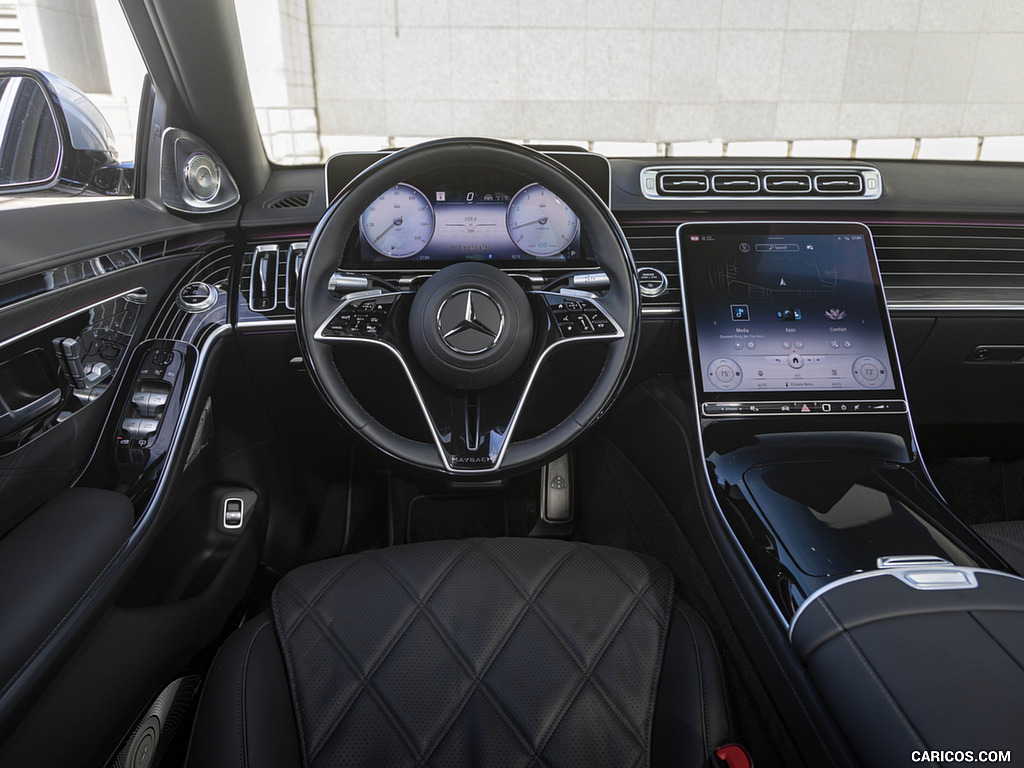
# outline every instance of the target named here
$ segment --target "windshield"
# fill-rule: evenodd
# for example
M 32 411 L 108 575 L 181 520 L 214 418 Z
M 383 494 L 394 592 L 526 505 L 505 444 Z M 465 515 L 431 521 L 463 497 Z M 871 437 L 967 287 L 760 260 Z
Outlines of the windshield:
M 483 135 L 533 143 L 572 143 L 614 155 L 704 155 L 874 157 L 1024 160 L 1024 95 L 1024 4 L 1016 0 L 850 0 L 630 0 L 542 2 L 538 0 L 308 0 L 235 0 L 255 105 L 270 158 L 283 163 L 316 162 L 336 151 L 377 149 L 444 135 Z

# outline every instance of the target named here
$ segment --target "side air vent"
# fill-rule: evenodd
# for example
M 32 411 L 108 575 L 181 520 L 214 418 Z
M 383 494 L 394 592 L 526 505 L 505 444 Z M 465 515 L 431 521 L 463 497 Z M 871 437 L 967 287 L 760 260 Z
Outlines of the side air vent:
M 270 209 L 292 209 L 308 207 L 312 199 L 312 192 L 308 191 L 294 191 L 280 195 L 265 203 L 263 208 Z
M 1024 310 L 1024 226 L 1000 224 L 894 223 L 868 223 L 872 232 L 888 304 L 891 309 L 959 309 Z
M 283 241 L 256 245 L 250 244 L 243 255 L 239 287 L 240 299 L 238 310 L 240 323 L 271 321 L 291 321 L 294 317 L 302 265 L 306 254 L 308 242 L 304 240 L 295 242 Z
M 289 309 L 294 310 L 296 306 L 296 296 L 301 268 L 307 249 L 308 242 L 297 242 L 289 244 L 286 260 L 286 272 L 285 276 L 286 290 L 285 306 Z
M 642 295 L 642 307 L 644 315 L 675 317 L 681 317 L 682 309 L 676 238 L 677 223 L 653 223 L 620 221 L 638 271 L 642 271 L 646 268 L 652 268 L 665 275 L 667 287 L 665 291 L 656 296 Z
M 652 200 L 685 199 L 720 200 L 837 198 L 856 199 L 876 199 L 882 194 L 882 183 L 879 171 L 871 166 L 732 166 L 680 166 L 644 167 L 640 173 L 641 189 L 645 197 Z
M 262 312 L 273 310 L 277 306 L 279 256 L 277 245 L 262 245 L 256 247 L 253 259 L 253 265 L 250 277 L 249 302 L 251 309 Z

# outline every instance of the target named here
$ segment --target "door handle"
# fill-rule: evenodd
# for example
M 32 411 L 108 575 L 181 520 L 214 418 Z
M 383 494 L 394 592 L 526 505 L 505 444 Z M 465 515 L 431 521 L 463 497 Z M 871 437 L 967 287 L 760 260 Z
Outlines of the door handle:
M 60 403 L 62 398 L 61 390 L 56 387 L 55 389 L 19 408 L 11 410 L 5 408 L 5 412 L 0 413 L 0 437 L 3 437 L 15 431 Z M 4 400 L 0 399 L 0 405 Z

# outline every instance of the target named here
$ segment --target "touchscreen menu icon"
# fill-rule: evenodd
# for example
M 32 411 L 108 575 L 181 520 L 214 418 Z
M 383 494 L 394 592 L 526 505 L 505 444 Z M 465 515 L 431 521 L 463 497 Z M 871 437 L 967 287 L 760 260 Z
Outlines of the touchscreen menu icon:
M 731 315 L 733 320 L 739 322 L 744 322 L 749 321 L 750 318 L 748 305 L 744 304 L 739 305 L 731 305 Z

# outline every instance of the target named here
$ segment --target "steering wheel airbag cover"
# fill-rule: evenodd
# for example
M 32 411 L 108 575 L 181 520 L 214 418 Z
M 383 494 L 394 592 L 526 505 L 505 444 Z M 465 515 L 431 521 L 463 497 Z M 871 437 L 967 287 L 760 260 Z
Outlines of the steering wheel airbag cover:
M 441 382 L 460 389 L 484 389 L 508 378 L 525 362 L 533 340 L 533 319 L 528 301 L 522 289 L 507 275 L 493 266 L 474 262 L 464 262 L 447 267 L 437 273 L 419 288 L 411 308 L 409 325 L 410 339 L 415 356 L 427 371 Z

